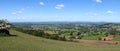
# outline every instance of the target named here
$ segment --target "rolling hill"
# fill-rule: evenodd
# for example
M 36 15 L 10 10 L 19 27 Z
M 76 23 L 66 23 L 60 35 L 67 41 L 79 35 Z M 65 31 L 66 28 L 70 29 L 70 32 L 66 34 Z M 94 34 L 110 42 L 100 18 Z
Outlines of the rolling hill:
M 88 44 L 84 43 L 74 42 L 60 41 L 47 39 L 39 37 L 34 36 L 27 34 L 19 32 L 14 30 L 10 30 L 10 31 L 12 35 L 17 35 L 15 36 L 9 36 L 11 37 L 7 36 L 2 37 L 4 36 L 0 36 L 0 51 L 120 51 L 120 45 L 113 45 L 103 44 L 101 45 L 97 44 L 99 45 L 92 44 Z

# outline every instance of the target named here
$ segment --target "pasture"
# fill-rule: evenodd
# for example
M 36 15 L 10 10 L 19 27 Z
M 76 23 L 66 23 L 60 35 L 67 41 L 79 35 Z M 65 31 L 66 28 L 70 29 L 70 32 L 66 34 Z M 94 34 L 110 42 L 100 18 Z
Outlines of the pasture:
M 39 37 L 34 36 L 27 34 L 19 32 L 14 30 L 10 30 L 10 33 L 13 35 L 17 35 L 15 36 L 9 36 L 11 37 L 7 36 L 0 36 L 0 51 L 120 51 L 120 46 L 119 44 L 115 45 L 117 44 L 108 45 L 110 44 L 97 44 L 99 45 L 94 44 L 90 44 L 77 42 L 72 42 L 64 41 L 52 40 Z

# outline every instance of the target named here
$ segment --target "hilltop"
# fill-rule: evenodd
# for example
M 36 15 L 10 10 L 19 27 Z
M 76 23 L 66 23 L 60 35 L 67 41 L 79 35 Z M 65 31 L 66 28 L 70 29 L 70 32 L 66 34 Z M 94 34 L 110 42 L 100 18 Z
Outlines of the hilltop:
M 106 45 L 108 44 L 101 45 L 87 44 L 85 43 L 71 42 L 60 41 L 47 39 L 39 37 L 34 36 L 27 34 L 19 32 L 14 30 L 10 30 L 10 31 L 12 35 L 17 35 L 15 36 L 7 37 L 3 36 L 5 37 L 0 37 L 0 51 L 82 51 L 80 50 L 85 51 L 119 51 L 120 49 L 120 45 Z

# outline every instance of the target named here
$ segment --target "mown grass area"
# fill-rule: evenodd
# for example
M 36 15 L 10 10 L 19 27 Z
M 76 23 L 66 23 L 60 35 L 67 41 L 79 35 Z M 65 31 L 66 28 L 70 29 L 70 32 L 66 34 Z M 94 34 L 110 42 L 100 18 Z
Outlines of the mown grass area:
M 106 44 L 102 45 L 104 44 L 100 45 L 88 44 L 76 42 L 72 42 L 62 41 L 52 40 L 39 37 L 34 36 L 27 34 L 19 32 L 14 30 L 10 30 L 11 34 L 14 35 L 18 35 L 16 36 L 9 36 L 11 37 L 7 36 L 3 36 L 1 37 L 0 35 L 0 51 L 120 51 L 120 45 L 110 45 Z

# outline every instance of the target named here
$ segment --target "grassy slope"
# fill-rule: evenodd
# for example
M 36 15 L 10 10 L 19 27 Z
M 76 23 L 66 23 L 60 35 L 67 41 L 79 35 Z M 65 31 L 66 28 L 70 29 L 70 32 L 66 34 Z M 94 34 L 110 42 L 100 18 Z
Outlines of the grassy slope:
M 8 37 L 0 37 L 0 51 L 120 51 L 120 45 L 96 45 L 88 44 L 73 42 L 69 42 L 59 41 L 46 39 L 38 37 L 37 37 L 30 35 L 19 32 L 14 30 L 10 30 L 12 34 L 16 35 L 18 36 Z

